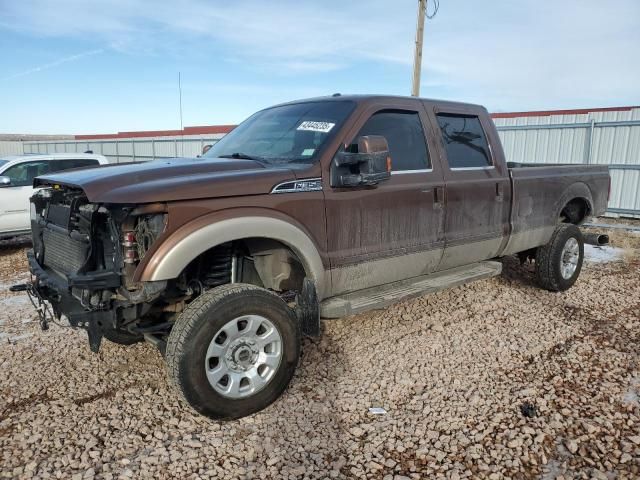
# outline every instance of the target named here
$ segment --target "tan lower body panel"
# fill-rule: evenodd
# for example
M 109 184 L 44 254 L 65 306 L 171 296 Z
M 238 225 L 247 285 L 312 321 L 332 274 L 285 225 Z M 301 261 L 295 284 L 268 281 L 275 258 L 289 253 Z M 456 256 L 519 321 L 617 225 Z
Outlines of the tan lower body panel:
M 412 277 L 429 274 L 437 268 L 442 256 L 443 250 L 440 248 L 431 250 L 418 252 L 359 263 L 335 269 L 331 271 L 332 285 L 332 296 L 349 292 L 356 291 L 393 282 Z
M 383 308 L 397 302 L 441 290 L 446 288 L 450 288 L 474 281 L 499 275 L 503 264 L 493 261 L 485 261 L 414 278 L 400 281 L 330 298 L 321 302 L 320 306 L 321 318 L 338 318 L 374 309 Z
M 556 226 L 554 224 L 549 226 L 526 230 L 518 233 L 512 234 L 506 247 L 502 255 L 508 255 L 520 252 L 546 244 L 550 239 Z

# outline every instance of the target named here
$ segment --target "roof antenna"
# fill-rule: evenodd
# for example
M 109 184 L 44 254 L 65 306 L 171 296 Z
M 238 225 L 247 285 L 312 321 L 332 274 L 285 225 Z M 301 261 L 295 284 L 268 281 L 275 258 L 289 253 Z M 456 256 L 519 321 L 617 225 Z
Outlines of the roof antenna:
M 341 93 L 336 93 L 332 94 L 332 97 L 337 97 L 341 96 Z

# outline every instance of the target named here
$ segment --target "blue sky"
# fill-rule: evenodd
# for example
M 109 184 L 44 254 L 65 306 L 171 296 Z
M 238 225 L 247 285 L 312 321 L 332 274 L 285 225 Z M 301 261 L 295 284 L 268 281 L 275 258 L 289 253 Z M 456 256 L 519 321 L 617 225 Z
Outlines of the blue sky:
M 257 109 L 282 101 L 334 93 L 380 93 L 406 95 L 410 93 L 417 0 L 292 1 L 134 0 L 0 0 L 0 81 L 0 133 L 103 133 L 131 130 L 173 129 L 179 127 L 177 73 L 182 73 L 184 125 L 237 123 Z M 492 111 L 574 108 L 640 104 L 640 2 L 636 0 L 519 0 L 440 0 L 439 13 L 426 23 L 421 96 L 482 103 Z

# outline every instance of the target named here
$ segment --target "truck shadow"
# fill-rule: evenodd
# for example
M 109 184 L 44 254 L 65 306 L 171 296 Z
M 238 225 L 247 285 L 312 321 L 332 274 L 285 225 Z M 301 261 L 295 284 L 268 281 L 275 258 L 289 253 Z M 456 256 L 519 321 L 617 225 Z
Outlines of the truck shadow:
M 10 238 L 6 239 L 0 239 L 0 255 L 15 253 L 17 250 L 32 246 L 31 245 L 31 238 L 26 235 Z
M 501 278 L 509 283 L 514 283 L 512 284 L 533 287 L 538 287 L 535 277 L 535 265 L 530 262 L 521 263 L 519 259 L 515 256 L 507 256 L 500 260 L 503 266 Z

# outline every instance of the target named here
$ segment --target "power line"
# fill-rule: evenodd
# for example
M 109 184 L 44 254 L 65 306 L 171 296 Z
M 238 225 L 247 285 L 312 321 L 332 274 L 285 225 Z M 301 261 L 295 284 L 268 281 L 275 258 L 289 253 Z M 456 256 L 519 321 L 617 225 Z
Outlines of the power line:
M 439 0 L 433 0 L 434 5 L 434 9 L 431 15 L 428 14 L 428 12 L 426 12 L 426 18 L 428 19 L 432 19 L 437 15 L 439 8 Z M 425 4 L 425 11 L 427 7 Z

